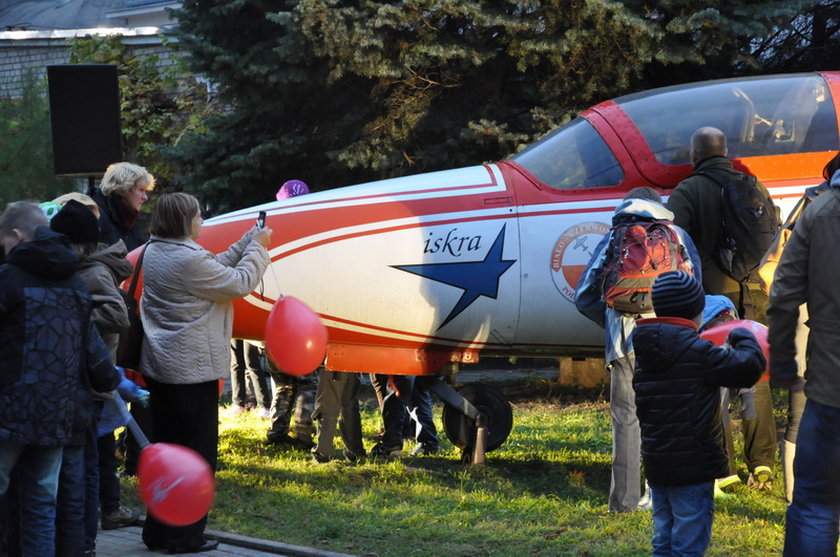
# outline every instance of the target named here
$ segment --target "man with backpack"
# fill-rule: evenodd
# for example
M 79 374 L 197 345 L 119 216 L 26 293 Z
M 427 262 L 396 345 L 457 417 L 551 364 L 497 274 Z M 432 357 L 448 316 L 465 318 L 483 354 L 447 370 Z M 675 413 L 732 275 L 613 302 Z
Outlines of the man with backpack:
M 691 137 L 691 162 L 695 173 L 678 183 L 666 205 L 674 213 L 674 222 L 690 234 L 696 244 L 702 262 L 703 286 L 706 293 L 729 297 L 737 309 L 740 318 L 754 320 L 766 325 L 767 296 L 760 289 L 756 271 L 764 254 L 780 228 L 778 213 L 767 190 L 755 177 L 736 170 L 727 158 L 726 137 L 722 131 L 713 127 L 704 127 L 697 130 Z M 753 419 L 742 416 L 746 460 L 750 475 L 748 485 L 762 489 L 770 488 L 776 447 L 776 432 L 769 385 L 766 381 L 756 385 L 754 399 L 757 416 Z M 739 480 L 733 468 L 728 481 L 735 483 Z
M 639 187 L 629 191 L 613 215 L 613 226 L 596 247 L 577 287 L 575 305 L 581 313 L 605 329 L 605 363 L 610 376 L 610 404 L 613 442 L 609 508 L 610 512 L 629 512 L 650 507 L 648 494 L 641 498 L 641 437 L 632 383 L 635 361 L 633 346 L 629 340 L 637 317 L 653 315 L 651 292 L 654 280 L 660 273 L 677 270 L 686 271 L 701 280 L 700 258 L 691 238 L 681 229 L 673 224 L 673 214 L 662 205 L 660 195 L 650 187 Z

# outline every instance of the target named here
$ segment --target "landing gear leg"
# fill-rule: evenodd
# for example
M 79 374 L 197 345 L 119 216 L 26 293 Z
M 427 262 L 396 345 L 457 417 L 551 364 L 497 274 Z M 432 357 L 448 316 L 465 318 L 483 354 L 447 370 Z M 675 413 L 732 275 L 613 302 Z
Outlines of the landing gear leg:
M 443 425 L 447 436 L 454 445 L 462 449 L 462 463 L 483 464 L 485 460 L 485 453 L 501 446 L 507 438 L 512 428 L 512 410 L 510 405 L 498 391 L 486 385 L 478 384 L 469 384 L 456 391 L 449 385 L 441 380 L 430 385 L 430 390 L 446 403 L 443 412 Z

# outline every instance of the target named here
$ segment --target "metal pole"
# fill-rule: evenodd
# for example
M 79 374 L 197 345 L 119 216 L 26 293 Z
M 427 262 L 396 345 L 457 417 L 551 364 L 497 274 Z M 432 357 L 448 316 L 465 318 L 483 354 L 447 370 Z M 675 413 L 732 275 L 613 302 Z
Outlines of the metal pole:
M 123 418 L 128 422 L 126 426 L 134 437 L 140 447 L 141 451 L 151 444 L 146 436 L 131 414 L 129 412 L 125 403 L 122 399 L 118 392 L 115 389 L 112 393 L 114 398 L 114 401 Z

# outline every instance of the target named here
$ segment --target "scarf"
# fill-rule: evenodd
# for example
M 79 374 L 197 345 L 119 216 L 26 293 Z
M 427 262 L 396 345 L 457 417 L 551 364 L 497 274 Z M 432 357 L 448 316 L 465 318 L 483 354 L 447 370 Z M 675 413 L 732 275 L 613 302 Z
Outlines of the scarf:
M 111 198 L 113 202 L 112 205 L 115 209 L 114 220 L 122 226 L 126 231 L 130 231 L 139 218 L 141 213 L 128 206 L 123 197 L 118 195 L 116 195 Z

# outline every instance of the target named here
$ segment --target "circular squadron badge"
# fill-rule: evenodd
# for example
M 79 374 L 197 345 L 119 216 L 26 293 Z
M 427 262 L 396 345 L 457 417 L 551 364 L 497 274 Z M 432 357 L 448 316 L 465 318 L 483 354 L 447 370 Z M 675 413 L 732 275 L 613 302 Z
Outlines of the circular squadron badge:
M 554 244 L 551 255 L 550 268 L 554 285 L 563 296 L 570 301 L 574 302 L 577 285 L 598 243 L 606 233 L 610 231 L 610 226 L 601 222 L 583 222 L 575 225 L 564 231 Z

